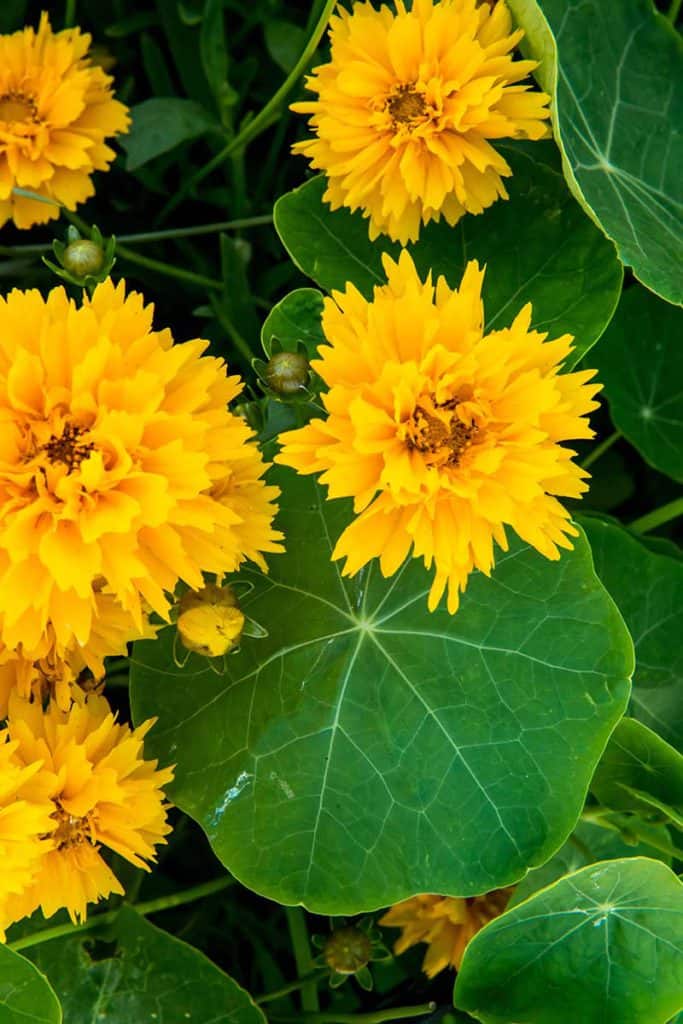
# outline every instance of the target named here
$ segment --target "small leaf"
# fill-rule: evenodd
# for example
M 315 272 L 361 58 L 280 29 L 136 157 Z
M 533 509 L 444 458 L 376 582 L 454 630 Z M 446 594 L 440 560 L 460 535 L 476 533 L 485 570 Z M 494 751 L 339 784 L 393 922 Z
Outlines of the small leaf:
M 229 56 L 227 48 L 223 0 L 206 0 L 200 31 L 200 54 L 205 74 L 216 101 L 222 122 L 227 123 L 227 113 L 237 100 L 238 96 L 228 82 Z
M 304 345 L 310 358 L 314 357 L 319 346 L 325 343 L 325 337 L 322 331 L 321 320 L 323 305 L 323 296 L 318 290 L 309 288 L 300 288 L 286 295 L 270 312 L 261 329 L 261 340 L 263 348 L 268 358 L 272 355 L 272 343 L 275 339 L 286 351 L 296 351 L 300 342 Z
M 443 222 L 424 227 L 419 241 L 408 247 L 421 274 L 445 275 L 451 287 L 459 283 L 467 260 L 476 259 L 487 267 L 483 293 L 488 329 L 506 327 L 527 301 L 533 304 L 533 326 L 556 337 L 567 331 L 576 337 L 576 348 L 567 365 L 573 365 L 599 338 L 616 308 L 623 275 L 614 250 L 571 197 L 560 174 L 522 148 L 503 147 L 515 175 L 508 182 L 509 200 L 498 202 L 482 216 L 465 216 L 454 229 Z M 369 241 L 367 220 L 344 209 L 332 212 L 322 198 L 327 183 L 320 176 L 277 200 L 273 221 L 284 244 L 298 267 L 326 290 L 343 289 L 350 280 L 369 298 L 373 287 L 386 281 L 380 258 L 383 251 L 396 258 L 400 247 L 385 238 Z
M 679 827 L 683 827 L 683 756 L 651 730 L 637 720 L 625 718 L 617 725 L 602 756 L 591 785 L 591 790 L 603 806 L 617 810 L 644 813 L 654 810 L 665 815 Z
M 242 609 L 269 631 L 265 640 L 244 641 L 219 679 L 193 654 L 183 671 L 172 663 L 172 628 L 154 642 L 137 644 L 131 675 L 134 719 L 160 718 L 150 738 L 150 754 L 177 763 L 172 800 L 202 824 L 219 858 L 249 887 L 283 903 L 301 903 L 321 914 L 344 914 L 372 910 L 421 891 L 470 896 L 518 880 L 530 866 L 545 862 L 568 836 L 581 810 L 588 784 L 608 736 L 625 708 L 632 662 L 631 642 L 616 609 L 593 573 L 588 546 L 583 538 L 556 564 L 520 543 L 499 558 L 492 580 L 474 575 L 454 617 L 443 606 L 430 614 L 425 601 L 430 582 L 421 563 L 411 558 L 396 576 L 385 581 L 375 564 L 350 580 L 341 577 L 330 548 L 350 517 L 348 502 L 326 501 L 316 482 L 279 468 L 268 477 L 281 487 L 279 526 L 287 536 L 287 552 L 272 559 L 268 577 L 247 568 L 239 574 L 255 584 Z
M 0 943 L 0 1024 L 62 1024 L 62 1013 L 57 997 L 44 975 L 28 960 Z
M 680 200 L 680 168 L 683 161 L 683 104 L 680 41 L 672 27 L 654 9 L 651 0 L 619 0 L 618 4 L 595 0 L 510 0 L 510 8 L 526 34 L 523 51 L 541 62 L 537 73 L 542 86 L 556 99 L 552 106 L 554 135 L 564 154 L 567 179 L 574 193 L 608 237 L 614 240 L 623 263 L 632 267 L 639 281 L 671 302 L 682 302 L 683 224 Z
M 264 30 L 266 48 L 275 63 L 287 74 L 291 71 L 299 58 L 305 46 L 307 38 L 305 30 L 299 26 L 289 21 L 278 19 L 268 20 Z
M 121 137 L 121 144 L 127 154 L 126 169 L 132 172 L 156 157 L 173 149 L 182 143 L 194 139 L 207 132 L 220 130 L 220 125 L 198 104 L 190 100 L 169 97 L 146 100 L 132 108 L 132 126 L 129 134 Z
M 599 378 L 604 384 L 613 422 L 652 466 L 677 480 L 683 480 L 683 406 L 680 383 L 683 378 L 683 311 L 663 301 L 638 285 L 625 291 L 616 313 L 592 359 L 599 371 Z
M 671 870 L 660 862 L 638 857 L 594 864 L 563 878 L 500 916 L 474 937 L 466 951 L 455 985 L 455 1003 L 486 1024 L 508 1024 L 512 1020 L 532 1024 L 664 1024 L 680 1009 L 683 984 L 683 887 Z

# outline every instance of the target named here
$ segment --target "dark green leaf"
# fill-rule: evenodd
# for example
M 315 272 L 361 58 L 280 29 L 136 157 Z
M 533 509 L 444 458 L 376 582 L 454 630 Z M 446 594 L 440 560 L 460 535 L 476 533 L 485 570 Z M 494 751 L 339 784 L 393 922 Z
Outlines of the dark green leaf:
M 592 547 L 596 571 L 619 607 L 634 640 L 636 657 L 630 713 L 659 733 L 672 745 L 683 751 L 683 653 L 679 639 L 683 632 L 683 563 L 666 555 L 656 554 L 620 526 L 591 517 L 582 517 L 581 521 Z
M 261 329 L 261 342 L 267 357 L 270 358 L 272 341 L 277 340 L 285 350 L 296 351 L 299 343 L 304 343 L 310 357 L 315 355 L 318 347 L 326 342 L 321 325 L 321 317 L 323 305 L 323 297 L 319 291 L 309 288 L 302 288 L 289 293 L 271 310 Z
M 592 364 L 598 366 L 600 380 L 604 383 L 613 422 L 652 466 L 677 480 L 683 480 L 683 396 L 681 390 L 683 375 L 683 311 L 661 300 L 643 288 L 634 287 L 625 291 L 613 320 L 599 346 L 592 355 Z
M 664 1024 L 681 1008 L 683 989 L 683 887 L 671 870 L 661 863 L 640 857 L 598 863 L 564 878 L 497 918 L 476 936 L 468 946 L 455 984 L 455 1002 L 486 1024 L 507 1024 L 511 1021 L 540 1024 Z
M 672 302 L 682 302 L 683 224 L 680 197 L 680 168 L 683 162 L 683 72 L 680 40 L 670 25 L 654 11 L 651 0 L 619 0 L 618 4 L 597 0 L 510 0 L 510 7 L 526 33 L 525 50 L 541 62 L 537 73 L 543 87 L 554 97 L 553 130 L 565 156 L 568 182 L 586 209 L 617 246 L 621 259 L 646 286 Z
M 611 737 L 591 783 L 591 791 L 603 805 L 616 810 L 633 811 L 659 818 L 664 817 L 683 829 L 683 756 L 643 724 L 633 719 L 625 718 L 618 725 Z
M 191 100 L 176 98 L 154 98 L 142 102 L 131 109 L 133 123 L 129 134 L 121 137 L 121 144 L 127 153 L 126 170 L 135 170 L 151 160 L 183 143 L 210 131 L 219 130 L 219 126 L 201 106 Z
M 223 0 L 206 0 L 200 31 L 200 54 L 205 74 L 215 98 L 220 115 L 224 124 L 228 122 L 228 112 L 238 98 L 228 81 L 229 59 L 226 38 Z
M 62 1024 L 62 1012 L 56 996 L 45 976 L 29 961 L 0 943 L 0 1024 Z
M 288 21 L 275 19 L 267 22 L 264 31 L 265 42 L 268 52 L 276 64 L 287 74 L 291 71 L 299 58 L 305 46 L 307 40 L 305 30 L 295 24 Z
M 422 275 L 432 270 L 435 277 L 443 273 L 452 287 L 459 283 L 467 260 L 476 259 L 487 266 L 484 300 L 488 329 L 506 327 L 526 302 L 533 303 L 533 326 L 556 337 L 567 331 L 576 337 L 576 349 L 569 362 L 573 364 L 597 341 L 611 318 L 620 294 L 622 275 L 613 246 L 605 240 L 570 195 L 560 174 L 521 151 L 506 148 L 505 153 L 515 173 L 509 184 L 510 200 L 499 202 L 484 215 L 464 217 L 454 229 L 444 223 L 428 225 L 418 243 L 408 247 Z M 332 213 L 321 198 L 326 186 L 323 178 L 316 178 L 278 200 L 274 213 L 275 227 L 296 265 L 326 290 L 341 289 L 350 280 L 367 296 L 385 279 L 380 257 L 384 250 L 395 257 L 400 248 L 387 240 L 369 241 L 366 220 L 343 209 Z
M 32 960 L 45 972 L 60 996 L 67 1024 L 84 1024 L 88 1022 L 114 1024 L 209 1024 L 265 1024 L 265 1018 L 246 991 L 198 951 L 152 925 L 130 908 L 123 907 L 106 938 L 116 943 L 105 957 L 93 945 L 93 938 L 86 936 L 63 937 L 42 944 L 31 951 Z
M 565 839 L 578 817 L 593 769 L 627 699 L 633 652 L 621 619 L 594 574 L 585 539 L 555 564 L 520 543 L 500 559 L 492 581 L 475 575 L 455 617 L 442 608 L 430 615 L 425 601 L 430 581 L 418 560 L 411 560 L 388 582 L 374 565 L 349 582 L 330 559 L 331 546 L 350 516 L 347 502 L 327 502 L 315 482 L 281 469 L 272 476 L 282 488 L 280 524 L 287 538 L 287 554 L 273 558 L 270 577 L 243 571 L 255 588 L 243 604 L 246 613 L 270 632 L 267 640 L 245 641 L 219 678 L 203 659 L 192 656 L 183 671 L 174 665 L 172 626 L 159 641 L 137 644 L 132 674 L 132 701 L 136 721 L 156 714 L 160 720 L 148 739 L 155 756 L 178 763 L 172 798 L 203 825 L 219 858 L 248 886 L 284 903 L 301 902 L 320 913 L 352 913 L 384 906 L 415 892 L 476 893 L 517 880 L 528 867 L 545 861 Z

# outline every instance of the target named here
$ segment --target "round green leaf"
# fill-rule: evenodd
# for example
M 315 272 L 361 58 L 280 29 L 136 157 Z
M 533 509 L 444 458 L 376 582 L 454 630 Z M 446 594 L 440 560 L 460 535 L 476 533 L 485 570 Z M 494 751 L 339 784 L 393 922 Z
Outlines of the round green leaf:
M 304 345 L 310 357 L 315 355 L 318 347 L 326 341 L 321 326 L 321 318 L 323 306 L 323 296 L 317 289 L 301 288 L 290 293 L 272 308 L 261 329 L 261 341 L 266 356 L 270 359 L 272 342 L 276 339 L 285 350 L 296 351 L 300 342 Z
M 625 718 L 617 726 L 608 743 L 591 784 L 591 791 L 603 805 L 618 810 L 635 811 L 667 819 L 683 830 L 683 756 L 651 730 L 637 720 Z
M 671 302 L 683 302 L 680 268 L 683 258 L 683 222 L 680 195 L 680 168 L 683 161 L 683 74 L 680 39 L 666 20 L 655 12 L 651 0 L 619 0 L 618 4 L 597 0 L 510 0 L 510 6 L 525 34 L 524 50 L 540 62 L 538 76 L 544 89 L 553 96 L 553 129 L 565 159 L 565 170 L 571 189 L 605 234 L 615 242 L 622 262 L 632 267 L 639 281 Z
M 62 1012 L 57 997 L 44 975 L 28 960 L 0 943 L 0 1024 L 62 1024 Z
M 619 607 L 634 640 L 636 655 L 636 665 L 631 696 L 630 714 L 656 731 L 676 748 L 683 751 L 683 650 L 677 641 L 683 632 L 683 563 L 666 555 L 657 554 L 618 525 L 585 515 L 580 520 L 592 547 L 596 571 Z
M 683 312 L 678 308 L 660 300 L 645 289 L 634 287 L 625 291 L 614 318 L 599 346 L 592 354 L 591 362 L 599 368 L 599 378 L 603 383 L 614 423 L 652 466 L 677 480 L 683 480 L 683 408 L 681 389 L 683 374 Z
M 430 581 L 418 560 L 410 559 L 395 577 L 384 581 L 375 565 L 346 582 L 330 558 L 332 544 L 350 518 L 347 502 L 327 502 L 316 482 L 281 469 L 274 476 L 283 491 L 279 524 L 287 537 L 287 554 L 273 558 L 270 577 L 244 571 L 255 587 L 243 603 L 245 612 L 268 630 L 267 640 L 246 640 L 219 678 L 204 660 L 192 656 L 183 670 L 174 665 L 172 627 L 158 641 L 136 644 L 132 674 L 132 697 L 135 720 L 160 717 L 148 740 L 154 755 L 177 764 L 172 798 L 203 825 L 218 857 L 249 887 L 283 903 L 301 902 L 319 913 L 352 913 L 374 909 L 421 891 L 474 894 L 517 880 L 529 866 L 543 862 L 560 846 L 578 818 L 592 771 L 627 700 L 633 648 L 620 616 L 595 575 L 584 538 L 556 564 L 519 543 L 500 558 L 492 581 L 475 575 L 455 617 L 442 608 L 430 615 L 425 604 Z
M 498 202 L 482 216 L 464 217 L 454 229 L 443 222 L 423 228 L 419 242 L 408 247 L 421 273 L 443 274 L 452 286 L 458 285 L 468 259 L 476 259 L 487 266 L 483 295 L 488 329 L 506 327 L 526 302 L 533 303 L 533 326 L 556 337 L 566 332 L 576 336 L 576 348 L 570 360 L 573 365 L 600 337 L 615 310 L 621 289 L 622 271 L 613 248 L 572 198 L 561 175 L 525 150 L 503 147 L 515 174 L 507 184 L 510 200 Z M 384 238 L 370 242 L 366 220 L 344 209 L 332 212 L 322 199 L 326 186 L 325 178 L 317 177 L 277 200 L 273 217 L 277 231 L 296 265 L 326 290 L 343 289 L 350 280 L 369 298 L 374 285 L 384 283 L 381 252 L 397 255 L 400 247 Z
M 638 857 L 598 863 L 565 877 L 499 917 L 479 933 L 468 946 L 455 986 L 455 1003 L 486 1024 L 508 1024 L 512 1020 L 532 1024 L 663 1024 L 683 1006 L 683 887 L 671 870 L 660 862 Z
M 151 924 L 129 907 L 123 906 L 113 927 L 105 935 L 116 943 L 109 956 L 91 956 L 93 937 L 80 935 L 58 938 L 34 947 L 29 955 L 47 975 L 61 999 L 66 1022 L 75 1024 L 104 1021 L 108 1024 L 137 1024 L 142 1021 L 158 1024 L 266 1024 L 266 1018 L 245 990 L 197 950 Z

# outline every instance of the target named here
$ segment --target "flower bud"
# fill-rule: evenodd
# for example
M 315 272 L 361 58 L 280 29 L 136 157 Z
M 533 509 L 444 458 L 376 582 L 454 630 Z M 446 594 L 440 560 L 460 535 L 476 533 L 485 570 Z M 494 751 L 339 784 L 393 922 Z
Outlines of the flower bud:
M 361 929 L 353 926 L 347 926 L 332 932 L 325 944 L 323 951 L 323 955 L 325 962 L 330 969 L 342 975 L 348 975 L 355 974 L 367 965 L 371 958 L 373 953 L 371 938 Z
M 209 584 L 199 590 L 186 592 L 181 598 L 178 605 L 177 629 L 180 639 L 187 650 L 212 658 L 221 656 L 238 646 L 245 624 L 245 617 L 238 605 L 237 598 L 230 587 L 220 587 L 213 584 Z
M 281 351 L 274 354 L 267 363 L 264 375 L 268 387 L 276 394 L 289 397 L 294 395 L 306 389 L 310 378 L 310 365 L 305 355 L 299 352 Z
M 76 277 L 84 278 L 88 275 L 97 275 L 102 268 L 105 260 L 105 254 L 102 248 L 93 241 L 86 239 L 79 239 L 71 242 L 64 251 L 62 258 L 63 266 L 68 272 Z

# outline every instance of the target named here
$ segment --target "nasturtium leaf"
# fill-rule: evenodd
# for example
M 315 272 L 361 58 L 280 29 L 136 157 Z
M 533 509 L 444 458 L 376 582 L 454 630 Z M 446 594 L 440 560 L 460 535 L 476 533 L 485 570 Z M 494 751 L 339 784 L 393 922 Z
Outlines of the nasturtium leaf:
M 106 934 L 108 945 L 98 950 L 91 935 L 55 938 L 34 948 L 29 955 L 47 976 L 60 997 L 66 1022 L 76 1024 L 92 1020 L 96 1024 L 136 1024 L 147 1021 L 157 1024 L 265 1024 L 265 1017 L 246 991 L 196 949 L 152 925 L 129 907 L 122 907 L 114 925 Z
M 131 109 L 132 125 L 129 134 L 122 136 L 120 142 L 127 154 L 126 169 L 132 172 L 157 157 L 173 149 L 178 145 L 208 132 L 220 130 L 220 126 L 198 103 L 187 99 L 159 97 L 145 100 Z
M 510 200 L 498 202 L 482 216 L 465 216 L 454 229 L 443 222 L 425 227 L 418 242 L 408 247 L 421 274 L 444 275 L 452 287 L 459 283 L 467 260 L 476 259 L 487 267 L 483 293 L 488 329 L 506 327 L 527 301 L 533 304 L 533 326 L 556 337 L 566 332 L 576 336 L 576 348 L 569 362 L 575 363 L 599 338 L 613 314 L 621 290 L 622 272 L 613 246 L 601 235 L 571 196 L 561 175 L 523 150 L 504 149 L 515 174 L 507 184 Z M 326 185 L 325 178 L 317 177 L 277 200 L 273 217 L 277 231 L 296 265 L 326 290 L 342 289 L 350 280 L 369 298 L 373 287 L 386 281 L 381 262 L 382 251 L 397 256 L 400 247 L 384 238 L 369 241 L 367 220 L 344 209 L 332 212 L 322 198 Z
M 527 1024 L 664 1024 L 683 1006 L 683 886 L 669 868 L 657 861 L 638 857 L 597 863 L 565 877 L 493 921 L 474 938 L 466 950 L 455 988 L 455 1003 L 486 1024 L 509 1024 L 510 1020 Z
M 58 999 L 43 973 L 27 959 L 0 944 L 0 1024 L 62 1024 L 62 1013 Z
M 219 858 L 249 887 L 283 903 L 301 903 L 320 913 L 352 913 L 379 907 L 420 891 L 468 895 L 513 882 L 559 848 L 578 818 L 592 772 L 628 697 L 633 648 L 620 615 L 594 574 L 589 548 L 583 537 L 555 564 L 518 542 L 500 558 L 492 580 L 474 576 L 455 617 L 441 607 L 430 615 L 425 599 L 431 582 L 420 561 L 410 559 L 396 576 L 385 581 L 374 564 L 348 582 L 330 559 L 333 542 L 350 518 L 347 502 L 327 501 L 315 481 L 281 469 L 271 476 L 282 488 L 279 524 L 287 539 L 287 553 L 271 559 L 270 576 L 243 570 L 254 589 L 243 601 L 244 612 L 269 631 L 266 640 L 243 640 L 240 653 L 229 657 L 222 678 L 203 660 L 193 655 L 183 670 L 174 665 L 172 626 L 155 641 L 136 644 L 131 672 L 134 719 L 159 718 L 148 739 L 152 754 L 177 766 L 171 797 L 203 826 Z
M 537 74 L 543 88 L 553 96 L 553 132 L 565 158 L 565 171 L 570 187 L 607 236 L 615 242 L 622 262 L 632 267 L 639 281 L 671 302 L 683 302 L 683 284 L 679 270 L 683 259 L 683 223 L 680 187 L 680 168 L 683 161 L 683 67 L 681 41 L 672 27 L 654 9 L 651 0 L 619 0 L 618 4 L 595 0 L 510 0 L 510 8 L 526 34 L 523 50 L 541 62 Z
M 592 364 L 597 365 L 614 423 L 652 466 L 677 480 L 683 480 L 683 397 L 680 389 L 683 376 L 683 310 L 659 299 L 645 289 L 637 286 L 625 291 L 613 320 L 592 356 Z
M 263 324 L 261 331 L 261 341 L 266 357 L 270 358 L 272 341 L 276 339 L 284 350 L 296 351 L 299 343 L 303 343 L 310 357 L 315 356 L 318 346 L 326 342 L 321 325 L 321 317 L 323 305 L 323 296 L 318 290 L 310 288 L 300 288 L 288 294 L 272 308 Z
M 580 520 L 592 547 L 596 571 L 617 604 L 633 637 L 636 654 L 636 664 L 631 695 L 630 714 L 653 729 L 677 749 L 683 751 L 683 651 L 678 641 L 683 631 L 683 562 L 665 555 L 655 553 L 619 525 L 584 516 Z
M 645 815 L 649 813 L 656 819 L 666 818 L 679 828 L 683 828 L 683 756 L 645 725 L 631 718 L 624 718 L 616 727 L 602 756 L 591 784 L 591 791 L 604 806 L 623 811 L 633 810 Z

